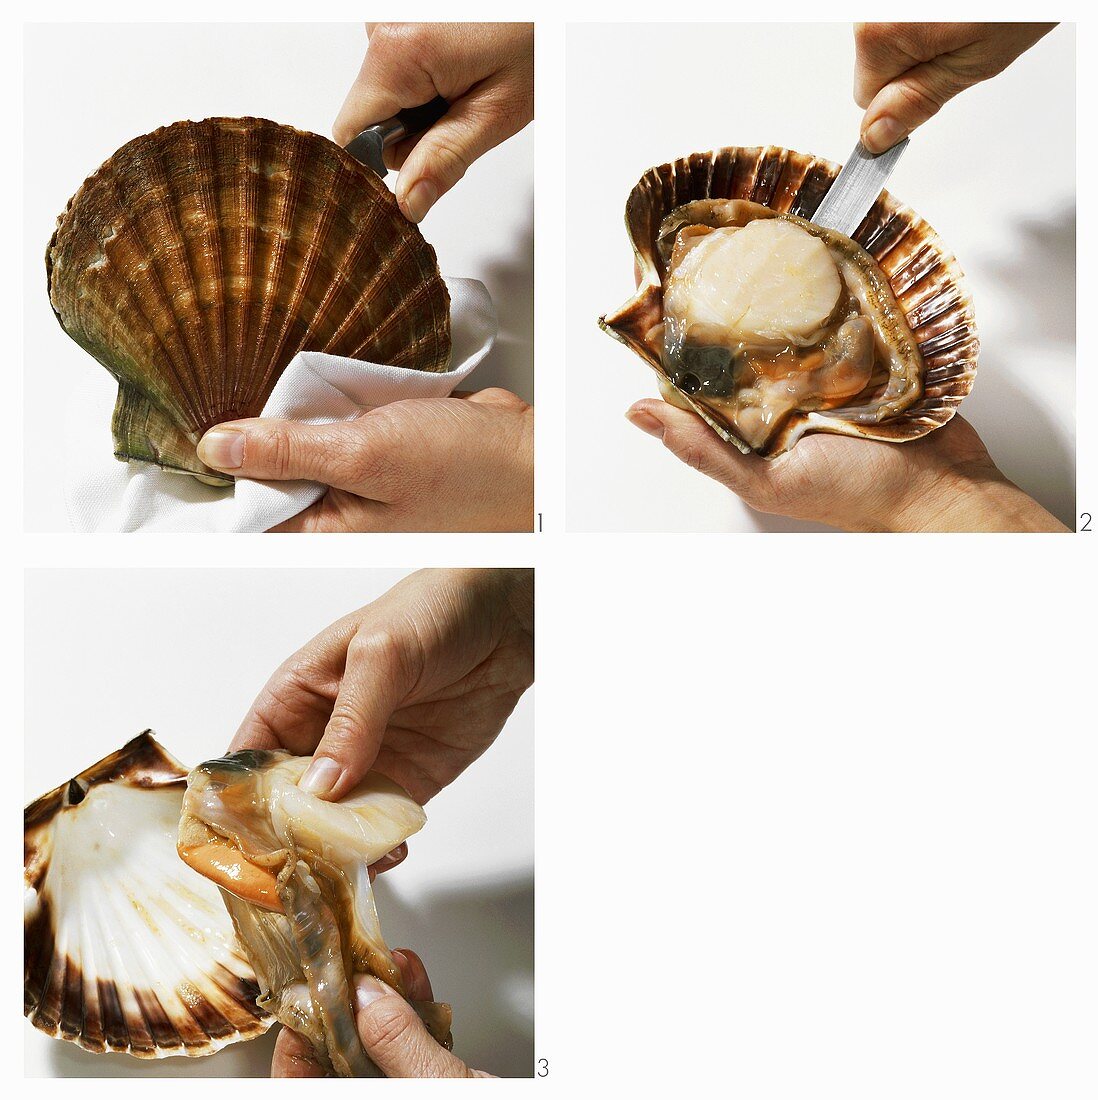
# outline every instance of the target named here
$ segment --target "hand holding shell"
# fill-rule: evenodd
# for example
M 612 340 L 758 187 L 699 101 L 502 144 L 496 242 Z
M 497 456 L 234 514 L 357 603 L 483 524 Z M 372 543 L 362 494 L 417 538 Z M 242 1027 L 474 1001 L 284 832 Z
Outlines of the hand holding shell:
M 919 396 L 897 384 L 896 399 L 906 392 L 907 399 L 882 402 L 883 411 L 868 415 L 863 394 L 844 408 L 794 408 L 765 441 L 752 448 L 718 401 L 708 399 L 701 386 L 682 386 L 682 375 L 667 358 L 663 341 L 670 252 L 667 236 L 706 219 L 705 207 L 728 206 L 727 200 L 760 205 L 795 222 L 810 219 L 840 169 L 832 163 L 784 149 L 731 147 L 710 153 L 697 154 L 649 170 L 633 188 L 626 205 L 626 222 L 639 276 L 637 293 L 619 310 L 600 319 L 601 326 L 639 355 L 657 372 L 664 397 L 696 412 L 724 439 L 746 453 L 754 449 L 768 457 L 790 449 L 805 432 L 827 432 L 898 442 L 916 438 L 947 422 L 971 388 L 976 368 L 978 342 L 972 305 L 960 268 L 929 225 L 887 193 L 882 193 L 855 234 L 855 248 L 882 272 L 922 361 Z

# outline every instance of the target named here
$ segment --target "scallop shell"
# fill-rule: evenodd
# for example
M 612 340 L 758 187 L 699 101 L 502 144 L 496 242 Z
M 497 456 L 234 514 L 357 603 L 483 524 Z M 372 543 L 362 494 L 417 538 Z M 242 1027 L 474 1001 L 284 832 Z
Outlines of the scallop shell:
M 274 1020 L 255 1004 L 258 990 L 251 967 L 236 942 L 231 921 L 216 887 L 177 858 L 176 838 L 187 773 L 146 731 L 73 779 L 34 801 L 25 811 L 25 1013 L 37 1029 L 95 1052 L 123 1052 L 143 1058 L 209 1055 L 224 1046 L 263 1034 Z
M 887 278 L 918 343 L 924 363 L 923 396 L 900 416 L 877 424 L 852 423 L 825 412 L 794 413 L 770 442 L 765 453 L 774 456 L 789 449 L 804 433 L 824 432 L 899 442 L 918 438 L 948 422 L 972 387 L 977 366 L 978 340 L 972 303 L 961 268 L 933 229 L 920 216 L 883 191 L 853 237 L 876 261 Z M 662 365 L 659 344 L 648 335 L 663 320 L 663 266 L 657 247 L 661 221 L 674 209 L 697 199 L 745 199 L 810 220 L 841 167 L 819 158 L 776 147 L 755 148 L 729 147 L 709 153 L 697 154 L 648 170 L 633 189 L 626 204 L 626 227 L 633 247 L 638 277 L 638 292 L 618 311 L 600 318 L 600 326 L 638 354 L 656 371 L 663 389 L 673 390 L 677 399 L 701 416 L 720 436 L 747 454 L 751 449 L 737 437 L 721 413 L 674 387 Z
M 329 140 L 260 118 L 212 118 L 179 122 L 128 142 L 83 183 L 61 216 L 46 255 L 50 301 L 64 330 L 118 379 L 119 392 L 113 420 L 116 456 L 228 481 L 199 461 L 194 446 L 207 429 L 218 423 L 258 415 L 280 376 L 297 351 L 314 350 L 430 372 L 447 370 L 451 347 L 448 294 L 432 248 L 399 212 L 393 195 L 375 174 Z

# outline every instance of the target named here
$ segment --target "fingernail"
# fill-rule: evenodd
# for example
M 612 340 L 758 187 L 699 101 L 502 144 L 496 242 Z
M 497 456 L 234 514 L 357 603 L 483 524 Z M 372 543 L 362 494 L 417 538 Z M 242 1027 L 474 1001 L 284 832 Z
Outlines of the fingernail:
M 315 757 L 299 783 L 299 788 L 315 796 L 322 797 L 330 793 L 334 787 L 341 773 L 341 767 L 336 761 L 325 757 Z
M 662 436 L 665 427 L 656 417 L 644 410 L 631 410 L 626 413 L 626 419 L 647 434 L 656 437 Z
M 406 845 L 402 844 L 384 856 L 377 862 L 382 866 L 386 868 L 396 865 L 403 861 L 407 854 L 407 849 Z
M 901 124 L 891 117 L 885 116 L 878 119 L 869 126 L 862 135 L 862 143 L 869 152 L 879 154 L 888 150 L 905 136 L 905 131 Z
M 423 962 L 416 952 L 409 948 L 392 949 L 392 955 L 398 959 L 398 966 L 401 960 L 409 966 L 418 964 L 419 967 L 423 968 Z M 402 966 L 402 974 L 404 969 Z
M 207 432 L 198 443 L 197 452 L 200 459 L 208 466 L 219 469 L 238 469 L 243 463 L 246 437 L 242 431 L 234 429 L 216 428 Z
M 378 1000 L 388 995 L 391 991 L 389 987 L 377 979 L 369 976 L 362 976 L 356 980 L 356 998 L 357 1008 L 361 1011 Z
M 434 184 L 427 180 L 421 179 L 414 183 L 405 193 L 399 204 L 408 220 L 417 223 L 423 219 L 439 197 L 438 191 Z

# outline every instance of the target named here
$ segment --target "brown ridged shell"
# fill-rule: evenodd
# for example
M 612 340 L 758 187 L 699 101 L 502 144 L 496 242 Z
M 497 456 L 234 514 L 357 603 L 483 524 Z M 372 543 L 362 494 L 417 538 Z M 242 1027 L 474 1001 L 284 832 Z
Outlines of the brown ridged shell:
M 117 456 L 210 476 L 194 451 L 201 434 L 217 423 L 258 415 L 281 374 L 298 350 L 319 351 L 432 372 L 446 371 L 450 360 L 449 298 L 432 248 L 400 213 L 392 194 L 377 176 L 328 139 L 260 118 L 215 118 L 175 123 L 128 142 L 83 183 L 61 216 L 46 255 L 50 301 L 63 328 L 119 381 L 113 426 Z
M 919 401 L 896 418 L 877 424 L 857 424 L 818 412 L 794 413 L 767 446 L 769 456 L 788 450 L 803 433 L 826 432 L 899 442 L 922 436 L 949 421 L 973 385 L 979 346 L 971 297 L 959 265 L 935 232 L 920 216 L 883 191 L 853 237 L 876 261 L 887 278 L 919 346 L 924 363 L 923 394 Z M 720 412 L 676 388 L 662 367 L 660 346 L 648 334 L 663 321 L 663 265 L 657 247 L 661 222 L 673 209 L 698 199 L 744 199 L 810 220 L 841 167 L 819 158 L 776 147 L 755 148 L 729 147 L 709 153 L 697 154 L 648 170 L 633 189 L 626 204 L 626 224 L 640 279 L 637 293 L 619 310 L 600 319 L 602 327 L 637 353 L 657 372 L 662 386 L 671 388 L 723 438 L 746 452 L 751 449 L 736 436 Z
M 37 1029 L 93 1052 L 122 1052 L 143 1058 L 208 1055 L 227 1045 L 262 1035 L 274 1020 L 255 1003 L 259 990 L 216 888 L 177 858 L 174 841 L 188 772 L 146 732 L 25 808 L 25 955 L 24 1012 Z

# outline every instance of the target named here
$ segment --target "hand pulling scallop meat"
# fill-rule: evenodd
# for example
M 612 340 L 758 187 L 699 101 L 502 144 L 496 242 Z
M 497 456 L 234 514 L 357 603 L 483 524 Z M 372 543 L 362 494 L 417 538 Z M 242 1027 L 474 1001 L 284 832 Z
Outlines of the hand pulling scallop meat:
M 62 329 L 114 376 L 119 386 L 112 425 L 116 458 L 153 464 L 223 485 L 233 479 L 204 465 L 196 455 L 196 442 L 214 424 L 259 415 L 279 378 L 298 351 L 317 351 L 428 372 L 446 371 L 451 353 L 449 297 L 432 248 L 399 211 L 394 196 L 376 175 L 327 138 L 258 118 L 210 118 L 200 122 L 181 121 L 128 141 L 81 185 L 58 220 L 46 257 L 49 298 Z
M 810 221 L 839 170 L 837 165 L 785 149 L 732 147 L 675 161 L 647 171 L 629 196 L 625 217 L 638 271 L 638 292 L 621 309 L 600 319 L 602 327 L 637 353 L 656 371 L 665 400 L 699 414 L 722 438 L 745 452 L 772 457 L 788 451 L 806 433 L 823 432 L 898 442 L 915 439 L 948 422 L 973 384 L 979 345 L 971 300 L 958 264 L 928 224 L 885 192 L 880 195 L 852 239 Z
M 237 934 L 253 966 L 260 988 L 259 1005 L 311 1041 L 319 1061 L 329 1072 L 342 1077 L 383 1077 L 364 1051 L 355 1024 L 353 975 L 370 974 L 403 993 L 401 974 L 382 937 L 368 867 L 389 854 L 424 825 L 425 812 L 397 784 L 374 772 L 337 804 L 321 800 L 297 786 L 311 760 L 279 752 L 242 751 L 200 765 L 190 775 L 180 823 L 178 849 L 183 861 L 219 886 Z M 447 1048 L 451 1046 L 449 1005 L 412 1001 L 432 1036 Z
M 325 802 L 298 788 L 310 760 L 278 752 L 237 752 L 186 771 L 147 732 L 28 806 L 25 812 L 25 1013 L 39 1030 L 97 1053 L 120 1052 L 143 1058 L 205 1055 L 264 1033 L 276 1019 L 308 1039 L 329 1075 L 382 1077 L 362 1046 L 355 1026 L 353 976 L 368 973 L 403 993 L 401 974 L 382 936 L 371 884 L 370 865 L 390 855 L 425 824 L 425 813 L 400 787 L 374 772 L 339 803 Z M 412 1002 L 430 1032 L 442 1045 L 451 1046 L 449 1005 Z

